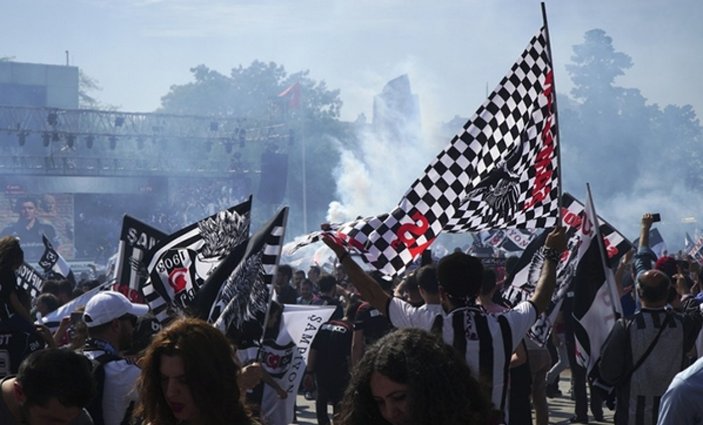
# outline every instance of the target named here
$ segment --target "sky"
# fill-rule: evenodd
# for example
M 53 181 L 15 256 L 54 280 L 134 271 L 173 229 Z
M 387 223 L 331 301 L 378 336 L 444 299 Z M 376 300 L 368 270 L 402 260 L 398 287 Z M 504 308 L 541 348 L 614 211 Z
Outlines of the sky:
M 409 76 L 414 94 L 418 96 L 423 125 L 448 121 L 456 115 L 469 118 L 509 69 L 543 22 L 539 0 L 357 0 L 353 1 L 193 0 L 4 0 L 4 13 L 0 14 L 0 57 L 10 57 L 19 62 L 65 65 L 67 50 L 69 63 L 98 81 L 103 90 L 90 94 L 101 102 L 129 112 L 152 112 L 160 106 L 160 98 L 168 93 L 171 86 L 192 82 L 190 68 L 203 64 L 224 74 L 241 65 L 245 67 L 255 60 L 280 64 L 290 73 L 309 69 L 311 78 L 326 82 L 329 89 L 339 89 L 343 105 L 340 118 L 352 121 L 363 112 L 370 120 L 374 97 L 388 81 L 404 73 Z M 700 116 L 703 111 L 703 24 L 703 3 L 699 0 L 547 0 L 546 7 L 555 66 L 555 84 L 558 93 L 568 93 L 572 85 L 565 65 L 571 62 L 572 46 L 582 43 L 585 32 L 598 27 L 613 39 L 614 49 L 630 56 L 634 65 L 615 81 L 618 86 L 637 88 L 652 105 L 692 105 Z M 388 204 L 392 206 L 411 182 L 447 141 L 441 140 L 407 169 L 408 175 L 398 175 L 398 192 L 389 197 Z M 630 234 L 637 231 L 637 216 L 649 206 L 637 203 L 637 213 L 614 206 L 605 211 L 627 225 Z M 377 152 L 378 143 L 369 139 L 369 152 Z M 360 180 L 348 171 L 357 189 Z M 385 186 L 388 167 L 382 166 Z M 367 181 L 379 180 L 368 172 Z M 633 203 L 628 198 L 619 205 Z
M 226 74 L 237 65 L 247 66 L 254 60 L 283 64 L 289 73 L 309 69 L 312 78 L 325 81 L 331 89 L 340 89 L 343 102 L 342 119 L 353 120 L 361 113 L 371 116 L 372 98 L 391 79 L 406 72 L 420 100 L 424 120 L 446 121 L 456 115 L 469 117 L 510 66 L 542 23 L 540 2 L 532 0 L 447 0 L 437 1 L 361 0 L 350 1 L 196 0 L 5 0 L 5 12 L 0 15 L 0 56 L 8 56 L 19 62 L 65 64 L 68 49 L 70 62 L 98 81 L 103 90 L 92 94 L 102 102 L 131 112 L 151 112 L 160 106 L 160 100 L 173 84 L 183 84 L 192 80 L 190 68 L 202 64 Z M 703 68 L 703 3 L 697 0 L 602 0 L 580 1 L 546 1 L 555 65 L 556 90 L 566 93 L 572 85 L 563 65 L 570 62 L 572 46 L 582 42 L 585 31 L 599 27 L 612 37 L 615 49 L 632 56 L 634 66 L 617 83 L 623 86 L 639 88 L 647 99 L 657 104 L 692 104 L 697 111 L 703 110 L 703 83 L 699 70 Z

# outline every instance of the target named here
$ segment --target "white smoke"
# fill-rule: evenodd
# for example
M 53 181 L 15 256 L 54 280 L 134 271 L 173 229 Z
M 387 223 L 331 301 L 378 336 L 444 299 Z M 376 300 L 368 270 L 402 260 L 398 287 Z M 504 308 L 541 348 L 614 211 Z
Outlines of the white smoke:
M 328 209 L 327 219 L 331 222 L 345 222 L 356 218 L 383 214 L 392 210 L 411 185 L 422 173 L 424 169 L 437 155 L 448 139 L 439 135 L 439 131 L 420 116 L 418 107 L 418 113 L 398 110 L 398 105 L 389 105 L 388 98 L 375 97 L 373 124 L 359 126 L 357 136 L 360 144 L 352 149 L 339 145 L 341 159 L 338 167 L 335 171 L 339 200 L 331 202 Z M 403 76 L 391 81 L 390 85 L 407 77 Z M 417 100 L 413 94 L 410 99 Z M 400 96 L 412 94 L 400 93 Z M 404 103 L 401 108 L 409 106 Z

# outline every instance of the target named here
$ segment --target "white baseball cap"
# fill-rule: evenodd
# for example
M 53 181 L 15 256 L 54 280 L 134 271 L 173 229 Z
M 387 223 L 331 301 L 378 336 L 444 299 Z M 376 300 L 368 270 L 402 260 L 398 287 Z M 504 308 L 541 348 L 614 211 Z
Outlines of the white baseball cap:
M 119 292 L 113 291 L 102 291 L 91 298 L 86 305 L 83 317 L 85 323 L 90 328 L 102 325 L 108 323 L 125 315 L 128 314 L 138 317 L 142 316 L 149 311 L 149 306 L 142 304 L 137 304 L 130 302 L 128 298 Z

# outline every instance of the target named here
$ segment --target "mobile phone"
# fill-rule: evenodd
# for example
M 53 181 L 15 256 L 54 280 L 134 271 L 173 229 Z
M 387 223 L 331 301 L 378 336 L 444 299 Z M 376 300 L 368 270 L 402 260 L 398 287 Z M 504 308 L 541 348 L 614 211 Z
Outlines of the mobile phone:
M 72 312 L 70 315 L 70 321 L 72 326 L 75 326 L 79 324 L 83 321 L 81 312 Z
M 661 221 L 661 217 L 660 213 L 655 213 L 653 214 L 652 215 L 652 222 L 659 222 Z

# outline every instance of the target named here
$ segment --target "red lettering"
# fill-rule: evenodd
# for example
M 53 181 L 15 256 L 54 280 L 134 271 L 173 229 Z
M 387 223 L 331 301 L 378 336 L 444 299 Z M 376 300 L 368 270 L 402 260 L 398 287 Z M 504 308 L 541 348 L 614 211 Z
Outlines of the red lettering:
M 532 208 L 536 203 L 543 201 L 547 196 L 549 192 L 548 184 L 552 180 L 553 172 L 551 165 L 551 161 L 555 151 L 553 135 L 551 131 L 552 125 L 553 115 L 548 115 L 545 120 L 541 134 L 543 143 L 543 147 L 539 151 L 535 160 L 535 184 L 532 190 L 531 198 L 526 201 L 524 205 L 524 209 Z M 548 113 L 552 113 L 553 74 L 550 70 L 546 75 L 542 94 L 546 97 Z
M 397 239 L 393 240 L 391 244 L 397 250 L 402 242 L 410 252 L 413 258 L 422 253 L 434 240 L 434 237 L 421 245 L 417 245 L 417 238 L 423 236 L 429 228 L 429 221 L 419 211 L 415 211 L 412 216 L 414 223 L 405 223 L 399 226 L 398 230 L 396 232 Z
M 582 220 L 581 216 L 574 213 L 566 209 L 562 209 L 563 222 L 573 228 L 577 228 L 581 227 Z
M 339 231 L 337 231 L 333 237 L 335 237 L 338 241 L 343 242 L 361 251 L 365 251 L 365 250 L 362 244 L 357 240 L 352 238 L 348 235 L 343 233 Z
M 606 250 L 607 256 L 609 259 L 612 258 L 618 254 L 618 250 L 616 246 L 612 245 L 612 244 L 609 239 L 605 238 L 604 239 L 604 243 Z

